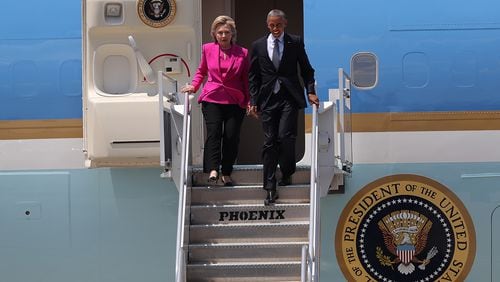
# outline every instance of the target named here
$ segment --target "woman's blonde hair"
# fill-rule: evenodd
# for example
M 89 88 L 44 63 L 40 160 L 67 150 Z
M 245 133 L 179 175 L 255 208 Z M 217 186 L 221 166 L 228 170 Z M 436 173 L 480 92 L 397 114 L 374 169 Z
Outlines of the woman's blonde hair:
M 216 35 L 216 30 L 222 25 L 226 25 L 230 28 L 232 37 L 231 39 L 231 43 L 234 43 L 236 40 L 236 28 L 235 21 L 230 17 L 225 15 L 221 15 L 221 16 L 216 17 L 211 26 L 211 34 L 215 41 L 216 42 L 217 42 Z

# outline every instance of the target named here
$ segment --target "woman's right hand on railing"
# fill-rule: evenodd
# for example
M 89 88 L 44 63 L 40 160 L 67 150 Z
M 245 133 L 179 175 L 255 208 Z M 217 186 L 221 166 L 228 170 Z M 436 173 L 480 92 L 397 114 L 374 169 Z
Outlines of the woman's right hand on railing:
M 195 92 L 194 86 L 190 84 L 187 84 L 181 88 L 181 92 L 184 93 L 186 93 L 191 94 Z

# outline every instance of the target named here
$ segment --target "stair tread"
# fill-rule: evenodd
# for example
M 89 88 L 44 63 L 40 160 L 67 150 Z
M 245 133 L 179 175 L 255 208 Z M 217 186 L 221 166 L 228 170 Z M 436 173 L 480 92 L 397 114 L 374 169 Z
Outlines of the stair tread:
M 243 184 L 241 185 L 225 186 L 224 187 L 222 183 L 219 185 L 201 185 L 193 186 L 192 189 L 195 190 L 202 190 L 206 189 L 211 191 L 222 190 L 246 189 L 250 189 L 263 190 L 262 185 L 251 184 L 247 185 Z M 304 189 L 309 189 L 309 183 L 305 183 L 301 184 L 299 183 L 295 183 L 290 185 L 284 186 L 277 186 L 277 189 L 280 190 L 280 187 L 284 187 L 283 189 L 297 188 Z
M 203 205 L 205 204 L 192 205 L 191 208 L 223 208 L 260 208 L 264 207 L 268 208 L 279 207 L 308 207 L 311 205 L 308 203 L 276 203 L 272 205 L 256 204 L 245 203 L 246 204 L 211 204 Z
M 215 227 L 226 228 L 249 227 L 277 227 L 300 226 L 307 226 L 309 225 L 309 221 L 292 221 L 288 222 L 271 222 L 257 223 L 253 222 L 245 223 L 237 223 L 215 224 L 194 224 L 190 225 L 190 227 L 199 228 L 207 228 L 212 227 L 217 228 Z
M 294 245 L 295 246 L 299 245 L 299 246 L 303 245 L 308 244 L 308 243 L 307 239 L 303 241 L 277 242 L 255 242 L 233 243 L 230 242 L 226 243 L 205 243 L 189 244 L 189 247 L 200 248 L 211 248 L 236 247 L 240 248 L 263 247 L 286 246 Z
M 188 263 L 187 266 L 190 267 L 261 267 L 274 266 L 272 267 L 280 266 L 284 267 L 289 266 L 294 266 L 301 265 L 301 261 L 299 260 L 293 260 L 289 261 L 271 261 L 249 262 L 228 262 L 206 263 Z
M 255 164 L 253 165 L 234 165 L 233 168 L 233 173 L 239 171 L 250 171 L 248 170 L 257 171 L 262 171 L 264 165 L 260 164 Z M 312 166 L 308 165 L 297 164 L 296 167 L 296 172 L 301 171 L 310 171 Z M 191 166 L 191 169 L 193 173 L 200 173 L 203 171 L 203 167 L 198 165 L 194 165 L 196 166 Z

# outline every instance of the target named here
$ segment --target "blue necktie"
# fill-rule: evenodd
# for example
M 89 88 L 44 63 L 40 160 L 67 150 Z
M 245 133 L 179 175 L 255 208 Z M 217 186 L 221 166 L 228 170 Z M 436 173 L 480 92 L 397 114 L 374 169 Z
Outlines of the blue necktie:
M 279 51 L 279 39 L 275 39 L 274 43 L 274 47 L 272 55 L 272 61 L 276 69 L 277 70 L 278 70 L 280 62 Z
M 275 39 L 274 44 L 274 46 L 272 56 L 272 61 L 275 68 L 277 71 L 279 68 L 280 61 L 279 52 L 279 39 Z M 278 93 L 280 89 L 280 83 L 279 79 L 278 79 L 275 84 L 273 91 L 273 93 Z

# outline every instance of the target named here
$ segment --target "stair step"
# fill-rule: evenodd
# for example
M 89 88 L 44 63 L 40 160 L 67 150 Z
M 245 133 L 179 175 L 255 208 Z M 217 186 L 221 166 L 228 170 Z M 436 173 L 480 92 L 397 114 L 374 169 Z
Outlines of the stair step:
M 191 205 L 210 204 L 257 204 L 262 203 L 266 197 L 266 191 L 262 189 L 262 185 L 249 185 L 245 186 L 203 186 L 193 187 L 191 190 Z M 297 185 L 299 184 L 283 187 L 278 187 L 278 191 L 280 196 L 279 202 L 283 203 L 309 203 L 309 185 Z
M 190 225 L 190 243 L 196 244 L 199 243 L 220 243 L 224 242 L 228 243 L 245 242 L 251 241 L 252 242 L 289 242 L 299 240 L 303 238 L 307 238 L 308 235 L 309 221 L 298 221 L 296 222 L 266 223 L 253 223 L 249 222 L 245 223 L 225 224 L 217 224 L 195 225 Z
M 275 242 L 271 243 L 265 242 L 229 243 L 201 244 L 191 244 L 189 247 L 189 261 L 192 263 L 203 263 L 244 262 L 259 262 L 263 260 L 270 262 L 293 261 L 301 261 L 302 246 L 309 244 L 307 240 L 295 242 Z
M 258 263 L 254 262 L 248 263 L 228 263 L 206 264 L 189 264 L 187 267 L 187 281 L 192 282 L 235 282 L 280 281 L 300 281 L 300 269 L 301 265 L 300 261 L 287 261 L 285 262 L 262 262 Z
M 236 184 L 241 185 L 262 185 L 263 176 L 262 175 L 262 165 L 235 165 L 231 177 Z M 292 184 L 306 184 L 310 182 L 310 166 L 297 166 L 296 171 L 292 177 Z M 193 186 L 204 186 L 208 185 L 208 174 L 202 172 L 202 167 L 193 167 L 193 172 L 192 176 Z M 278 179 L 282 176 L 278 168 L 277 173 Z
M 191 206 L 191 225 L 210 224 L 238 223 L 249 222 L 261 222 L 259 223 L 274 222 L 307 221 L 309 216 L 309 204 L 281 204 L 278 199 L 277 204 L 268 206 L 261 204 L 233 205 L 201 205 Z

